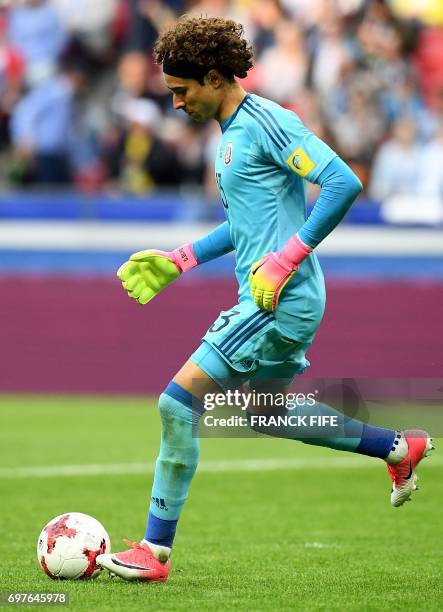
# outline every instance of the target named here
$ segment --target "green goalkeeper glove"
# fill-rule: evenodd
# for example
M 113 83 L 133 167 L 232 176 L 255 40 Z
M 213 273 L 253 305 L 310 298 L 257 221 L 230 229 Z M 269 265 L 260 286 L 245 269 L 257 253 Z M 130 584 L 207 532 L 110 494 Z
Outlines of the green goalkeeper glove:
M 119 268 L 117 275 L 129 296 L 142 304 L 146 304 L 151 300 L 163 289 L 179 277 L 183 273 L 198 265 L 198 261 L 195 257 L 192 244 L 187 244 L 170 252 L 158 250 L 148 250 L 136 252 Z

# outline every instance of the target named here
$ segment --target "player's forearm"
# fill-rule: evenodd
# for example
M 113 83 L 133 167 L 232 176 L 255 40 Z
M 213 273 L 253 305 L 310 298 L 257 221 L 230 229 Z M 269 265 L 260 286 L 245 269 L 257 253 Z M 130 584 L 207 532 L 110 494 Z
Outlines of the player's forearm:
M 232 251 L 234 248 L 231 238 L 229 225 L 227 221 L 218 226 L 208 234 L 193 243 L 187 243 L 166 254 L 170 259 L 174 261 L 180 272 L 185 272 L 196 266 L 212 260 Z
M 201 264 L 217 258 L 234 250 L 234 246 L 231 238 L 229 225 L 227 221 L 218 226 L 208 234 L 192 244 L 196 260 Z
M 317 181 L 321 186 L 321 193 L 308 219 L 299 231 L 298 236 L 303 243 L 313 249 L 338 225 L 362 189 L 362 185 L 359 179 L 352 171 L 340 158 L 336 157 L 320 174 Z

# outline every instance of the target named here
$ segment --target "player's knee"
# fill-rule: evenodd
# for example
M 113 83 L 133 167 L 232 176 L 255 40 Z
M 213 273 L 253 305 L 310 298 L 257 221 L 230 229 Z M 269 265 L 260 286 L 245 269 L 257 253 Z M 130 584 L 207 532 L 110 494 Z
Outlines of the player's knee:
M 182 401 L 181 398 L 173 397 L 168 393 L 164 392 L 159 397 L 158 407 L 163 426 L 177 424 L 178 427 L 180 422 L 192 424 L 194 419 L 194 414 L 192 402 L 187 404 Z
M 162 435 L 161 448 L 159 460 L 166 462 L 165 467 L 169 464 L 179 471 L 181 463 L 187 466 L 197 464 L 199 456 L 199 438 L 193 435 L 193 417 L 192 407 L 187 406 L 176 399 L 165 393 L 161 393 L 159 400 L 159 408 L 162 424 Z

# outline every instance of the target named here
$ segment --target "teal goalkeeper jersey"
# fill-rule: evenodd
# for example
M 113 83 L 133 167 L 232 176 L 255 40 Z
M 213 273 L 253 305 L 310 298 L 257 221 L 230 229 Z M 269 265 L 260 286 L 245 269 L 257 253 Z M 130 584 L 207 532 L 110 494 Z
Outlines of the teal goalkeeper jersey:
M 230 229 L 231 238 L 236 251 L 236 275 L 239 286 L 239 301 L 252 300 L 248 280 L 251 265 L 268 252 L 280 250 L 291 236 L 301 228 L 307 217 L 305 180 L 315 183 L 322 171 L 337 156 L 332 150 L 305 127 L 296 114 L 271 101 L 249 93 L 234 114 L 221 124 L 222 136 L 217 149 L 215 164 L 215 177 Z M 316 256 L 313 252 L 300 266 L 299 270 L 283 290 L 275 316 L 286 334 L 299 341 L 311 342 L 323 314 L 325 301 L 324 279 Z

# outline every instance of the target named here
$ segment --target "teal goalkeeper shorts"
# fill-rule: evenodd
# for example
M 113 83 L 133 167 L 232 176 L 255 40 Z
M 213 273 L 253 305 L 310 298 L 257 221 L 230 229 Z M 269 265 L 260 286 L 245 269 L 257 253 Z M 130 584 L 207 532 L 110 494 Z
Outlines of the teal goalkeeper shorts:
M 293 339 L 284 334 L 274 314 L 257 308 L 253 301 L 245 300 L 227 311 L 222 311 L 217 319 L 206 333 L 200 346 L 191 356 L 191 360 L 214 380 L 224 387 L 223 381 L 230 380 L 245 381 L 253 378 L 284 379 L 290 382 L 296 374 L 302 374 L 310 364 L 305 355 L 312 342 L 301 342 Z

